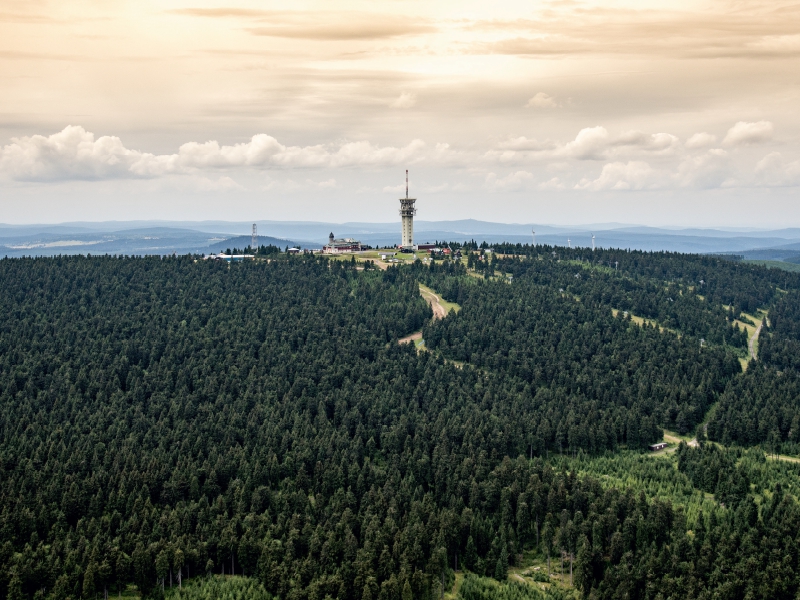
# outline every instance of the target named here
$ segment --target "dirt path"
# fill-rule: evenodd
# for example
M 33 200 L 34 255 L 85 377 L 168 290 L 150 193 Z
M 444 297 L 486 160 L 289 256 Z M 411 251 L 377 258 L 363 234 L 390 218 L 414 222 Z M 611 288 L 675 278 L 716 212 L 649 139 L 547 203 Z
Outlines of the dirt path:
M 784 455 L 779 455 L 777 456 L 766 453 L 764 454 L 768 459 L 784 461 L 796 463 L 800 463 L 800 458 L 792 457 Z
M 420 293 L 423 298 L 429 303 L 433 311 L 433 320 L 442 319 L 447 316 L 447 312 L 445 308 L 441 303 L 441 298 L 434 292 L 428 288 L 422 285 L 419 285 Z M 399 344 L 415 342 L 422 339 L 422 331 L 418 331 L 397 340 Z
M 750 339 L 748 344 L 749 352 L 751 356 L 754 360 L 757 359 L 754 348 L 755 341 L 757 340 L 761 331 L 763 325 L 763 321 L 761 321 L 755 331 L 753 335 Z
M 411 342 L 422 338 L 422 333 L 423 332 L 419 331 L 399 339 L 398 343 L 402 344 Z
M 434 314 L 434 319 L 442 319 L 447 316 L 447 312 L 443 306 L 442 306 L 440 297 L 432 291 L 420 285 L 420 292 L 423 298 L 430 304 Z

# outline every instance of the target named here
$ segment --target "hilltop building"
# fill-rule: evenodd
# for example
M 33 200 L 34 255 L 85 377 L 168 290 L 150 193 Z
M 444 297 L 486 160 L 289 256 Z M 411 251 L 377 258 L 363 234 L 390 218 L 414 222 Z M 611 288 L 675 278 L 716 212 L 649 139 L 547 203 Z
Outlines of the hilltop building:
M 345 238 L 335 239 L 332 231 L 329 236 L 329 243 L 323 247 L 323 253 L 328 254 L 334 254 L 348 252 L 354 252 L 363 250 L 361 242 L 352 238 Z
M 416 199 L 408 197 L 408 170 L 406 170 L 406 197 L 400 199 L 400 209 L 399 213 L 401 217 L 401 241 L 400 248 L 403 250 L 414 250 L 413 233 L 413 218 L 416 213 L 415 203 Z

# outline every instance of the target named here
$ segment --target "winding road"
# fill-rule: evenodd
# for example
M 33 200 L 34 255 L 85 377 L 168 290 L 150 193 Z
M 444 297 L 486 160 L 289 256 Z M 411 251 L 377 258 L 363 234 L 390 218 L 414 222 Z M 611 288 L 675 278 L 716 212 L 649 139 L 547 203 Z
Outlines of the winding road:
M 753 335 L 750 339 L 748 344 L 749 352 L 751 356 L 755 361 L 757 358 L 754 348 L 755 341 L 757 340 L 761 331 L 763 324 L 763 319 L 759 324 L 755 331 Z
M 433 319 L 442 319 L 447 316 L 447 312 L 442 304 L 439 296 L 431 290 L 420 285 L 420 292 L 423 298 L 430 304 L 434 314 Z

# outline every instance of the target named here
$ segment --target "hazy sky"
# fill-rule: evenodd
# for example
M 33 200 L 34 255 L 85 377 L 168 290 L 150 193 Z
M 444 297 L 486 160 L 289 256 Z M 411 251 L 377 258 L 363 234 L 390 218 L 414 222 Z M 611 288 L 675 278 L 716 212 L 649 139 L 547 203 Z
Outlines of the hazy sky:
M 569 224 L 616 221 L 660 225 L 799 226 L 800 215 L 800 4 L 776 2 L 660 2 L 402 1 L 186 2 L 1 0 L 0 21 L 0 222 L 19 223 L 119 219 L 258 219 L 395 221 L 406 167 L 410 170 L 412 196 L 418 197 L 418 219 L 476 218 L 499 221 Z

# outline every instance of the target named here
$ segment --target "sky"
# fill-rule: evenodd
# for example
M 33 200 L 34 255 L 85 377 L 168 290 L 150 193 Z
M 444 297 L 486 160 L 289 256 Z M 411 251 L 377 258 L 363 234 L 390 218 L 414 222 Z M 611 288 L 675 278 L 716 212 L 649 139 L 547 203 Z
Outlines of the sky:
M 569 224 L 615 222 L 670 226 L 783 227 L 800 225 L 800 3 L 776 1 L 537 1 L 409 0 L 253 2 L 74 0 L 1 0 L 0 21 L 0 223 L 30 223 L 143 219 L 226 220 L 396 221 L 406 168 L 421 220 L 472 218 L 502 222 Z

